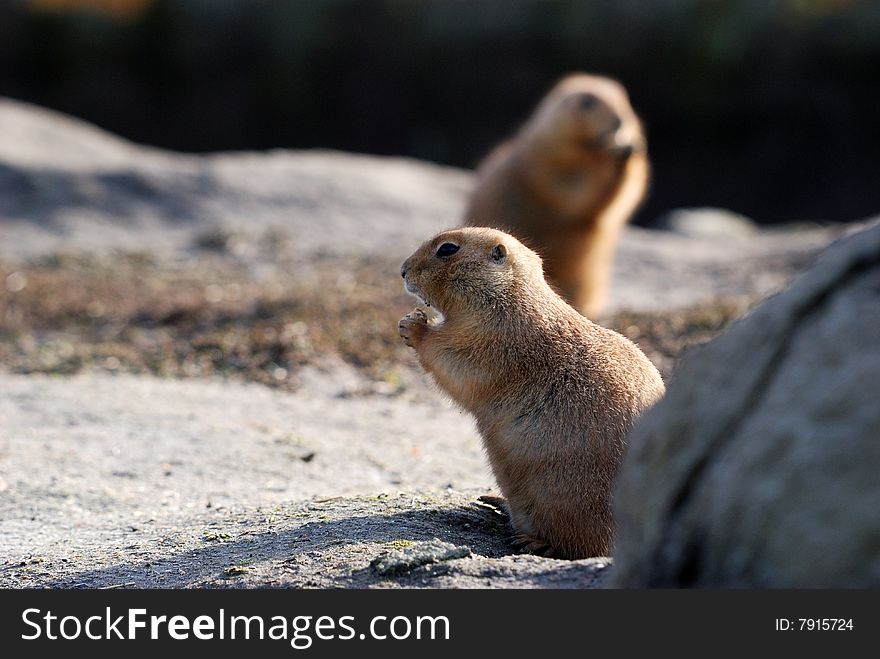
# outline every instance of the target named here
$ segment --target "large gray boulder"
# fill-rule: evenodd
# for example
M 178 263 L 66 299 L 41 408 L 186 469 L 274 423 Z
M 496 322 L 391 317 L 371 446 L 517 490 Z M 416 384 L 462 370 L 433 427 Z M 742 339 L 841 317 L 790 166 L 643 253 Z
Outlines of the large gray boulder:
M 616 495 L 618 532 L 613 584 L 625 587 L 880 587 L 880 222 L 833 245 L 817 264 L 784 293 L 770 299 L 731 326 L 724 335 L 687 355 L 669 386 L 667 397 L 646 415 L 630 436 L 630 449 L 619 478 Z

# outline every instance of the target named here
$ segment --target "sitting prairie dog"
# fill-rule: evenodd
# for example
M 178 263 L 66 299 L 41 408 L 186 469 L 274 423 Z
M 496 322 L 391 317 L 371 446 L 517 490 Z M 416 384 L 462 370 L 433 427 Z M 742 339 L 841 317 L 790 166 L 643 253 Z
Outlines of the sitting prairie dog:
M 414 348 L 422 366 L 454 401 L 475 416 L 494 475 L 505 498 L 518 545 L 529 551 L 566 558 L 610 555 L 614 531 L 611 508 L 612 483 L 625 452 L 625 437 L 637 417 L 664 394 L 664 385 L 656 368 L 632 342 L 615 332 L 593 323 L 567 304 L 545 281 L 540 257 L 507 233 L 487 228 L 463 228 L 442 233 L 424 243 L 401 267 L 406 291 L 437 310 L 440 317 L 432 321 L 418 308 L 400 320 L 399 331 L 406 344 Z
M 613 260 L 620 231 L 644 199 L 650 177 L 646 143 L 640 121 L 630 105 L 625 88 L 612 79 L 576 73 L 561 80 L 542 100 L 532 116 L 512 139 L 495 148 L 478 168 L 477 182 L 464 218 L 465 226 L 491 226 L 508 231 L 537 250 L 545 261 L 545 274 L 567 300 L 588 317 L 594 317 L 604 308 Z

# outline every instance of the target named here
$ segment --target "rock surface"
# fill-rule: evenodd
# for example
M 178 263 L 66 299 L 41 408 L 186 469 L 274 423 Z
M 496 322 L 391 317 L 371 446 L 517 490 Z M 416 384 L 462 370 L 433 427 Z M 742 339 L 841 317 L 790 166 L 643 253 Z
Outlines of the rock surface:
M 192 247 L 217 235 L 233 234 L 236 254 L 247 261 L 259 259 L 258 243 L 281 233 L 285 235 L 284 247 L 293 257 L 306 262 L 317 257 L 393 253 L 401 261 L 429 235 L 458 224 L 473 182 L 470 172 L 402 159 L 382 158 L 323 151 L 216 154 L 205 156 L 177 154 L 135 145 L 77 120 L 20 102 L 0 99 L 0 231 L 0 258 L 34 257 L 60 250 L 137 250 L 179 259 L 191 258 Z M 623 236 L 613 276 L 610 309 L 655 310 L 692 305 L 721 296 L 755 297 L 778 289 L 841 229 L 829 228 L 800 231 L 762 231 L 735 241 L 714 235 L 684 235 L 628 227 Z
M 658 226 L 679 234 L 698 237 L 716 238 L 736 241 L 745 240 L 753 236 L 758 227 L 749 219 L 741 215 L 725 209 L 707 208 L 695 208 L 693 209 L 679 209 L 668 214 L 658 222 Z
M 765 302 L 715 340 L 693 351 L 680 366 L 663 401 L 645 416 L 630 437 L 630 449 L 620 475 L 616 500 L 619 530 L 614 583 L 632 587 L 880 587 L 880 422 L 877 380 L 880 369 L 880 223 L 870 228 L 839 242 L 789 290 Z

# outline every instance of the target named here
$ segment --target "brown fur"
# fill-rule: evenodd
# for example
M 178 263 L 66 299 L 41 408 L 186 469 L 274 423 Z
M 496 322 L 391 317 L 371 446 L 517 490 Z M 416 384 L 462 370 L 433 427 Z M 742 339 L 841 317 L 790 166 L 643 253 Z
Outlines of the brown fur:
M 498 227 L 526 241 L 544 257 L 545 273 L 568 301 L 590 318 L 598 315 L 605 302 L 614 254 L 620 231 L 644 198 L 649 178 L 649 163 L 641 123 L 631 107 L 624 87 L 610 79 L 577 73 L 563 79 L 546 96 L 517 135 L 491 152 L 478 170 L 478 182 L 465 215 L 464 225 Z
M 405 342 L 416 350 L 421 365 L 453 400 L 475 416 L 495 477 L 506 499 L 519 544 L 529 550 L 570 558 L 609 555 L 614 541 L 610 489 L 625 450 L 625 436 L 638 416 L 661 397 L 665 389 L 658 371 L 630 340 L 583 317 L 552 290 L 543 277 L 541 258 L 508 234 L 493 229 L 465 228 L 444 232 L 423 244 L 401 267 L 407 290 L 438 310 L 442 318 L 431 322 L 420 308 L 400 320 L 399 331 Z M 446 242 L 460 246 L 451 256 L 437 256 L 437 248 Z

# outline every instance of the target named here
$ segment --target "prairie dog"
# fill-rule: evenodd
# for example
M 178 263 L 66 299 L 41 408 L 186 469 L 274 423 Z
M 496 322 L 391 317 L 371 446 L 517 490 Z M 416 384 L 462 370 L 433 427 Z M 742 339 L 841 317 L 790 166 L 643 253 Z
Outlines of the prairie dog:
M 478 169 L 477 182 L 464 218 L 464 225 L 495 227 L 510 232 L 537 250 L 544 259 L 546 275 L 572 305 L 591 318 L 600 313 L 605 303 L 611 269 L 620 231 L 642 202 L 651 176 L 642 124 L 630 104 L 625 88 L 612 79 L 584 74 L 573 74 L 561 80 L 542 100 L 531 117 L 514 137 L 494 149 Z
M 566 303 L 545 281 L 540 257 L 507 233 L 487 228 L 463 228 L 442 233 L 424 243 L 400 268 L 407 291 L 441 314 L 434 322 L 419 308 L 401 319 L 398 330 L 405 343 L 415 349 L 421 365 L 456 403 L 475 416 L 495 478 L 506 500 L 518 544 L 528 551 L 567 558 L 610 555 L 614 532 L 611 508 L 612 482 L 624 455 L 626 435 L 636 418 L 664 394 L 664 385 L 656 368 L 630 340 L 590 321 Z

